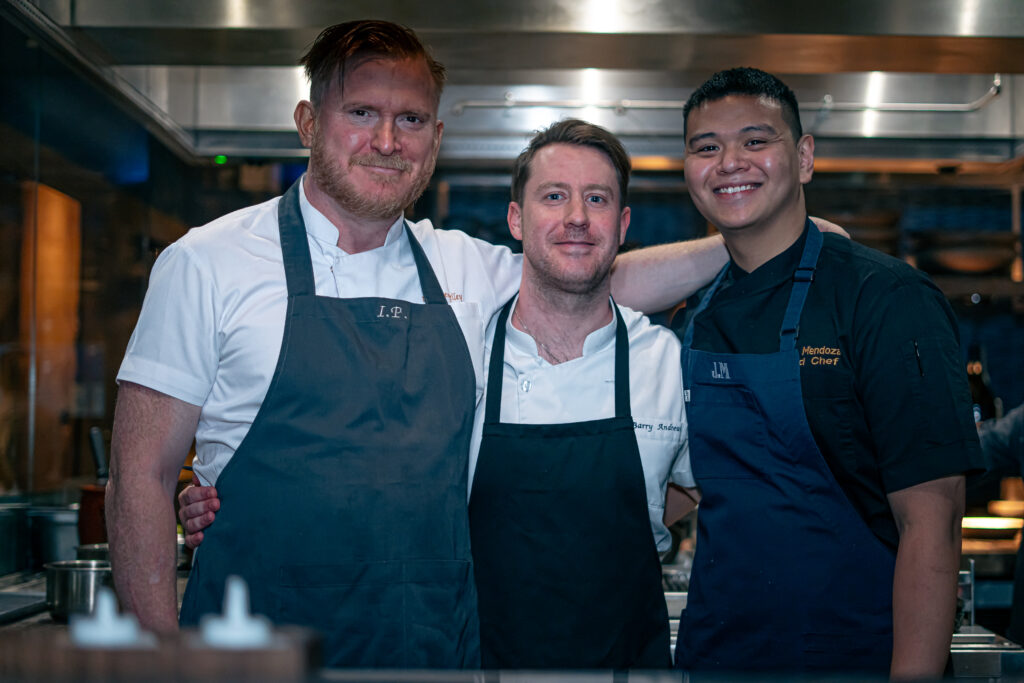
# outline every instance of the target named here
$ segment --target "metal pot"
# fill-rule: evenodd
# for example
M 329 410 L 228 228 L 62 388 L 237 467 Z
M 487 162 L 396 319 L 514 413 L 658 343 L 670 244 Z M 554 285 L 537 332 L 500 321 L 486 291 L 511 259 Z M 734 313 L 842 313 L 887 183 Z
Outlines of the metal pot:
M 69 560 L 50 563 L 45 566 L 47 579 L 46 602 L 51 615 L 57 621 L 66 622 L 70 614 L 78 613 L 91 613 L 95 607 L 98 590 L 102 585 L 114 588 L 110 563 L 91 560 Z

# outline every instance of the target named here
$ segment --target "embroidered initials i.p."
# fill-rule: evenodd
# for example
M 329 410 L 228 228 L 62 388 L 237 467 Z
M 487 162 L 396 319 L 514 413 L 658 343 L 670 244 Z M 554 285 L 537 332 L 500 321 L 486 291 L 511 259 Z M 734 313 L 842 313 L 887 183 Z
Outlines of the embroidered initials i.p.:
M 407 319 L 408 315 L 403 307 L 399 305 L 391 306 L 381 305 L 377 317 L 380 318 L 384 318 Z

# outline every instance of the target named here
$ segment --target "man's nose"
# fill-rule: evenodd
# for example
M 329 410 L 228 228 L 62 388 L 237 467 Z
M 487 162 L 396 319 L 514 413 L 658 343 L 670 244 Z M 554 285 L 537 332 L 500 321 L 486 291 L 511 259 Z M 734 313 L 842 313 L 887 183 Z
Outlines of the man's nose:
M 589 223 L 588 209 L 585 198 L 581 197 L 570 198 L 567 204 L 565 220 L 567 225 L 579 227 L 586 227 Z
M 722 154 L 720 158 L 719 171 L 723 173 L 731 173 L 737 170 L 741 170 L 748 164 L 745 151 L 742 147 L 731 145 L 725 145 L 722 150 Z
M 374 150 L 383 155 L 389 155 L 395 153 L 399 144 L 396 138 L 396 134 L 394 122 L 390 120 L 383 119 L 375 126 L 372 143 Z

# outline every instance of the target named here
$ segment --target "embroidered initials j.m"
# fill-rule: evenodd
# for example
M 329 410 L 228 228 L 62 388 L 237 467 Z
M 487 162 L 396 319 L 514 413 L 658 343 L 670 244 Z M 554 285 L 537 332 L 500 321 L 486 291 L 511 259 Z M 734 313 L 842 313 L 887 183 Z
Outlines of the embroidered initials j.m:
M 712 366 L 711 373 L 712 378 L 719 379 L 730 379 L 729 369 L 727 363 L 724 362 L 714 361 Z

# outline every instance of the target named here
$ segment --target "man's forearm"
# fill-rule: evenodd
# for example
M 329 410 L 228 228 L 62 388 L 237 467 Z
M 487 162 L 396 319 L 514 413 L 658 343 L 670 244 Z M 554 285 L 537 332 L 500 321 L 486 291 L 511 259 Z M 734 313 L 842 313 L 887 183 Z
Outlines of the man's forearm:
M 173 498 L 179 472 L 195 433 L 201 408 L 131 382 L 122 382 L 119 389 L 112 440 L 110 477 L 107 486 L 106 509 L 108 535 L 116 590 L 124 610 L 137 613 L 142 626 L 158 632 L 170 632 L 177 629 L 176 575 L 176 540 Z
M 113 478 L 108 482 L 106 498 L 106 513 L 112 565 L 116 591 L 124 611 L 135 613 L 144 628 L 160 633 L 177 631 L 176 551 L 176 531 L 172 501 L 173 487 L 168 492 L 166 484 L 157 480 L 137 477 L 116 482 Z
M 617 303 L 649 314 L 669 309 L 681 302 L 712 280 L 717 273 L 728 260 L 728 254 L 720 235 L 701 239 L 649 247 L 625 253 L 616 258 L 612 274 L 612 293 Z
M 947 660 L 954 625 L 960 552 L 960 535 L 929 528 L 917 528 L 910 526 L 901 535 L 897 556 L 893 587 L 894 649 L 891 672 L 893 679 L 928 678 L 941 678 Z

